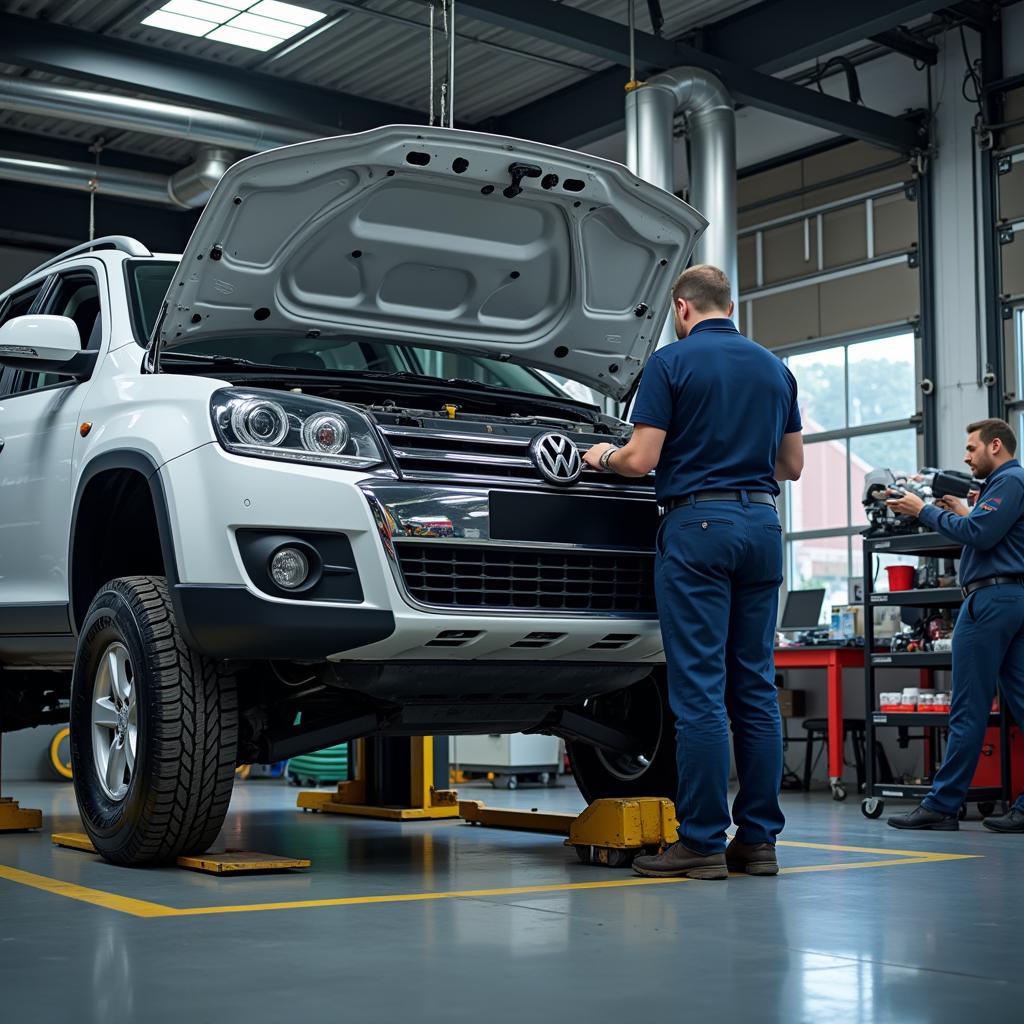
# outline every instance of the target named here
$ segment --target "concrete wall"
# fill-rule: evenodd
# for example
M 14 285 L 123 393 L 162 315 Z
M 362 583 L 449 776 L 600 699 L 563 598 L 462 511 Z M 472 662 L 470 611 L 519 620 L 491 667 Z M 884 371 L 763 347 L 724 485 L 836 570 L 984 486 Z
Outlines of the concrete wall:
M 3 739 L 2 766 L 2 778 L 4 783 L 22 780 L 48 780 L 56 778 L 49 766 L 49 746 L 52 738 L 61 726 L 53 725 L 4 734 Z M 9 795 L 5 786 L 2 795 Z

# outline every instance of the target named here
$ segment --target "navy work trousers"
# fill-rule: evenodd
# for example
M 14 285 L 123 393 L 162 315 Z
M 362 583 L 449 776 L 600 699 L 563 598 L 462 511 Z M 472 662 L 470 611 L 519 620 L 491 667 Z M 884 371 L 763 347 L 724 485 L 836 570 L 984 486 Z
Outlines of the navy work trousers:
M 947 747 L 942 765 L 934 777 L 932 790 L 922 802 L 926 808 L 944 814 L 956 814 L 964 802 L 980 756 L 992 702 L 998 684 L 1003 699 L 1016 723 L 1024 723 L 1024 584 L 1001 584 L 977 590 L 967 598 L 958 616 L 953 638 L 953 690 Z M 1024 795 L 1016 801 L 1016 807 L 1024 812 Z
M 656 593 L 667 664 L 670 703 L 676 717 L 679 838 L 686 847 L 702 855 L 724 851 L 730 816 L 728 804 L 729 754 L 728 724 L 731 720 L 739 788 L 732 810 L 739 841 L 752 844 L 773 843 L 785 824 L 778 798 L 782 773 L 782 733 L 774 675 L 773 645 L 782 572 L 782 538 L 777 511 L 770 505 L 723 501 L 681 505 L 664 517 L 658 537 Z

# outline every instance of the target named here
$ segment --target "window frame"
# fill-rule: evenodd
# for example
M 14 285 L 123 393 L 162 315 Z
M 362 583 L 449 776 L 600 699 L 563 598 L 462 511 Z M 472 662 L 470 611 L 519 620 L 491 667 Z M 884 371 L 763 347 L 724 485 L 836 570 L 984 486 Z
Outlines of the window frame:
M 915 321 L 903 321 L 864 331 L 851 332 L 804 343 L 780 347 L 772 351 L 789 366 L 789 358 L 840 348 L 844 349 L 843 367 L 844 377 L 843 387 L 844 419 L 846 426 L 803 436 L 805 446 L 840 440 L 846 444 L 846 526 L 792 531 L 789 527 L 789 483 L 783 484 L 779 500 L 779 513 L 783 528 L 784 579 L 782 591 L 784 595 L 790 591 L 795 572 L 794 559 L 794 546 L 797 542 L 842 537 L 846 539 L 847 580 L 854 578 L 854 539 L 862 533 L 864 525 L 852 523 L 853 502 L 860 499 L 851 493 L 852 479 L 850 441 L 857 438 L 915 429 L 919 463 L 923 452 L 923 416 L 918 408 L 906 418 L 855 426 L 849 426 L 850 380 L 849 348 L 858 344 L 901 335 L 911 335 L 914 340 L 914 378 L 918 379 L 921 362 L 921 341 Z
M 87 264 L 80 264 L 51 271 L 46 277 L 26 315 L 45 314 L 51 310 L 63 276 L 85 273 L 90 275 L 94 279 L 99 299 L 101 324 L 109 322 L 109 314 L 104 303 L 104 282 L 95 268 Z M 19 368 L 13 370 L 13 376 L 3 396 L 8 400 L 74 386 L 84 382 L 74 377 L 33 388 L 20 389 L 21 381 L 31 375 L 53 372 Z M 0 325 L 3 321 L 3 314 L 0 312 Z M 82 339 L 83 343 L 89 339 Z

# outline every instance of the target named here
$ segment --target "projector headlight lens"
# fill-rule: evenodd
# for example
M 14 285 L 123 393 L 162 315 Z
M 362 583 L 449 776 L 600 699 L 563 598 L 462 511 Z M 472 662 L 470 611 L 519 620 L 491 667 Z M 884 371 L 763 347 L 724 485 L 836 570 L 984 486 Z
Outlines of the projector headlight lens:
M 375 431 L 369 419 L 359 410 L 346 405 L 300 394 L 237 388 L 224 388 L 213 395 L 211 401 L 211 418 L 219 441 L 225 449 L 239 455 L 335 466 L 339 468 L 364 469 L 380 465 L 385 459 Z

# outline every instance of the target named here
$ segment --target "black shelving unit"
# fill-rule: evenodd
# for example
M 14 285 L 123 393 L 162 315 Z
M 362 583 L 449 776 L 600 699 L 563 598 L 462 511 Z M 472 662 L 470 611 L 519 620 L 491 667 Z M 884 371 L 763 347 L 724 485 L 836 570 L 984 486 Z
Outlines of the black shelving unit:
M 894 592 L 874 592 L 874 556 L 891 554 L 922 557 L 959 559 L 962 547 L 935 533 L 919 533 L 905 536 L 864 539 L 864 584 L 865 680 L 866 793 L 861 806 L 866 817 L 877 818 L 883 813 L 885 799 L 921 800 L 931 789 L 930 784 L 883 783 L 875 779 L 876 760 L 874 756 L 877 730 L 883 728 L 924 729 L 933 764 L 925 765 L 926 774 L 940 763 L 942 742 L 949 719 L 948 713 L 882 712 L 877 710 L 876 671 L 897 668 L 916 668 L 931 671 L 952 669 L 952 652 L 898 652 L 876 651 L 873 610 L 880 607 L 929 608 L 957 607 L 964 602 L 960 588 L 935 588 Z M 1000 787 L 972 787 L 967 794 L 966 802 L 989 805 L 1001 801 L 1008 805 L 1011 799 L 1011 760 L 1009 722 L 1000 699 L 1000 712 L 990 715 L 989 724 L 1000 728 Z

